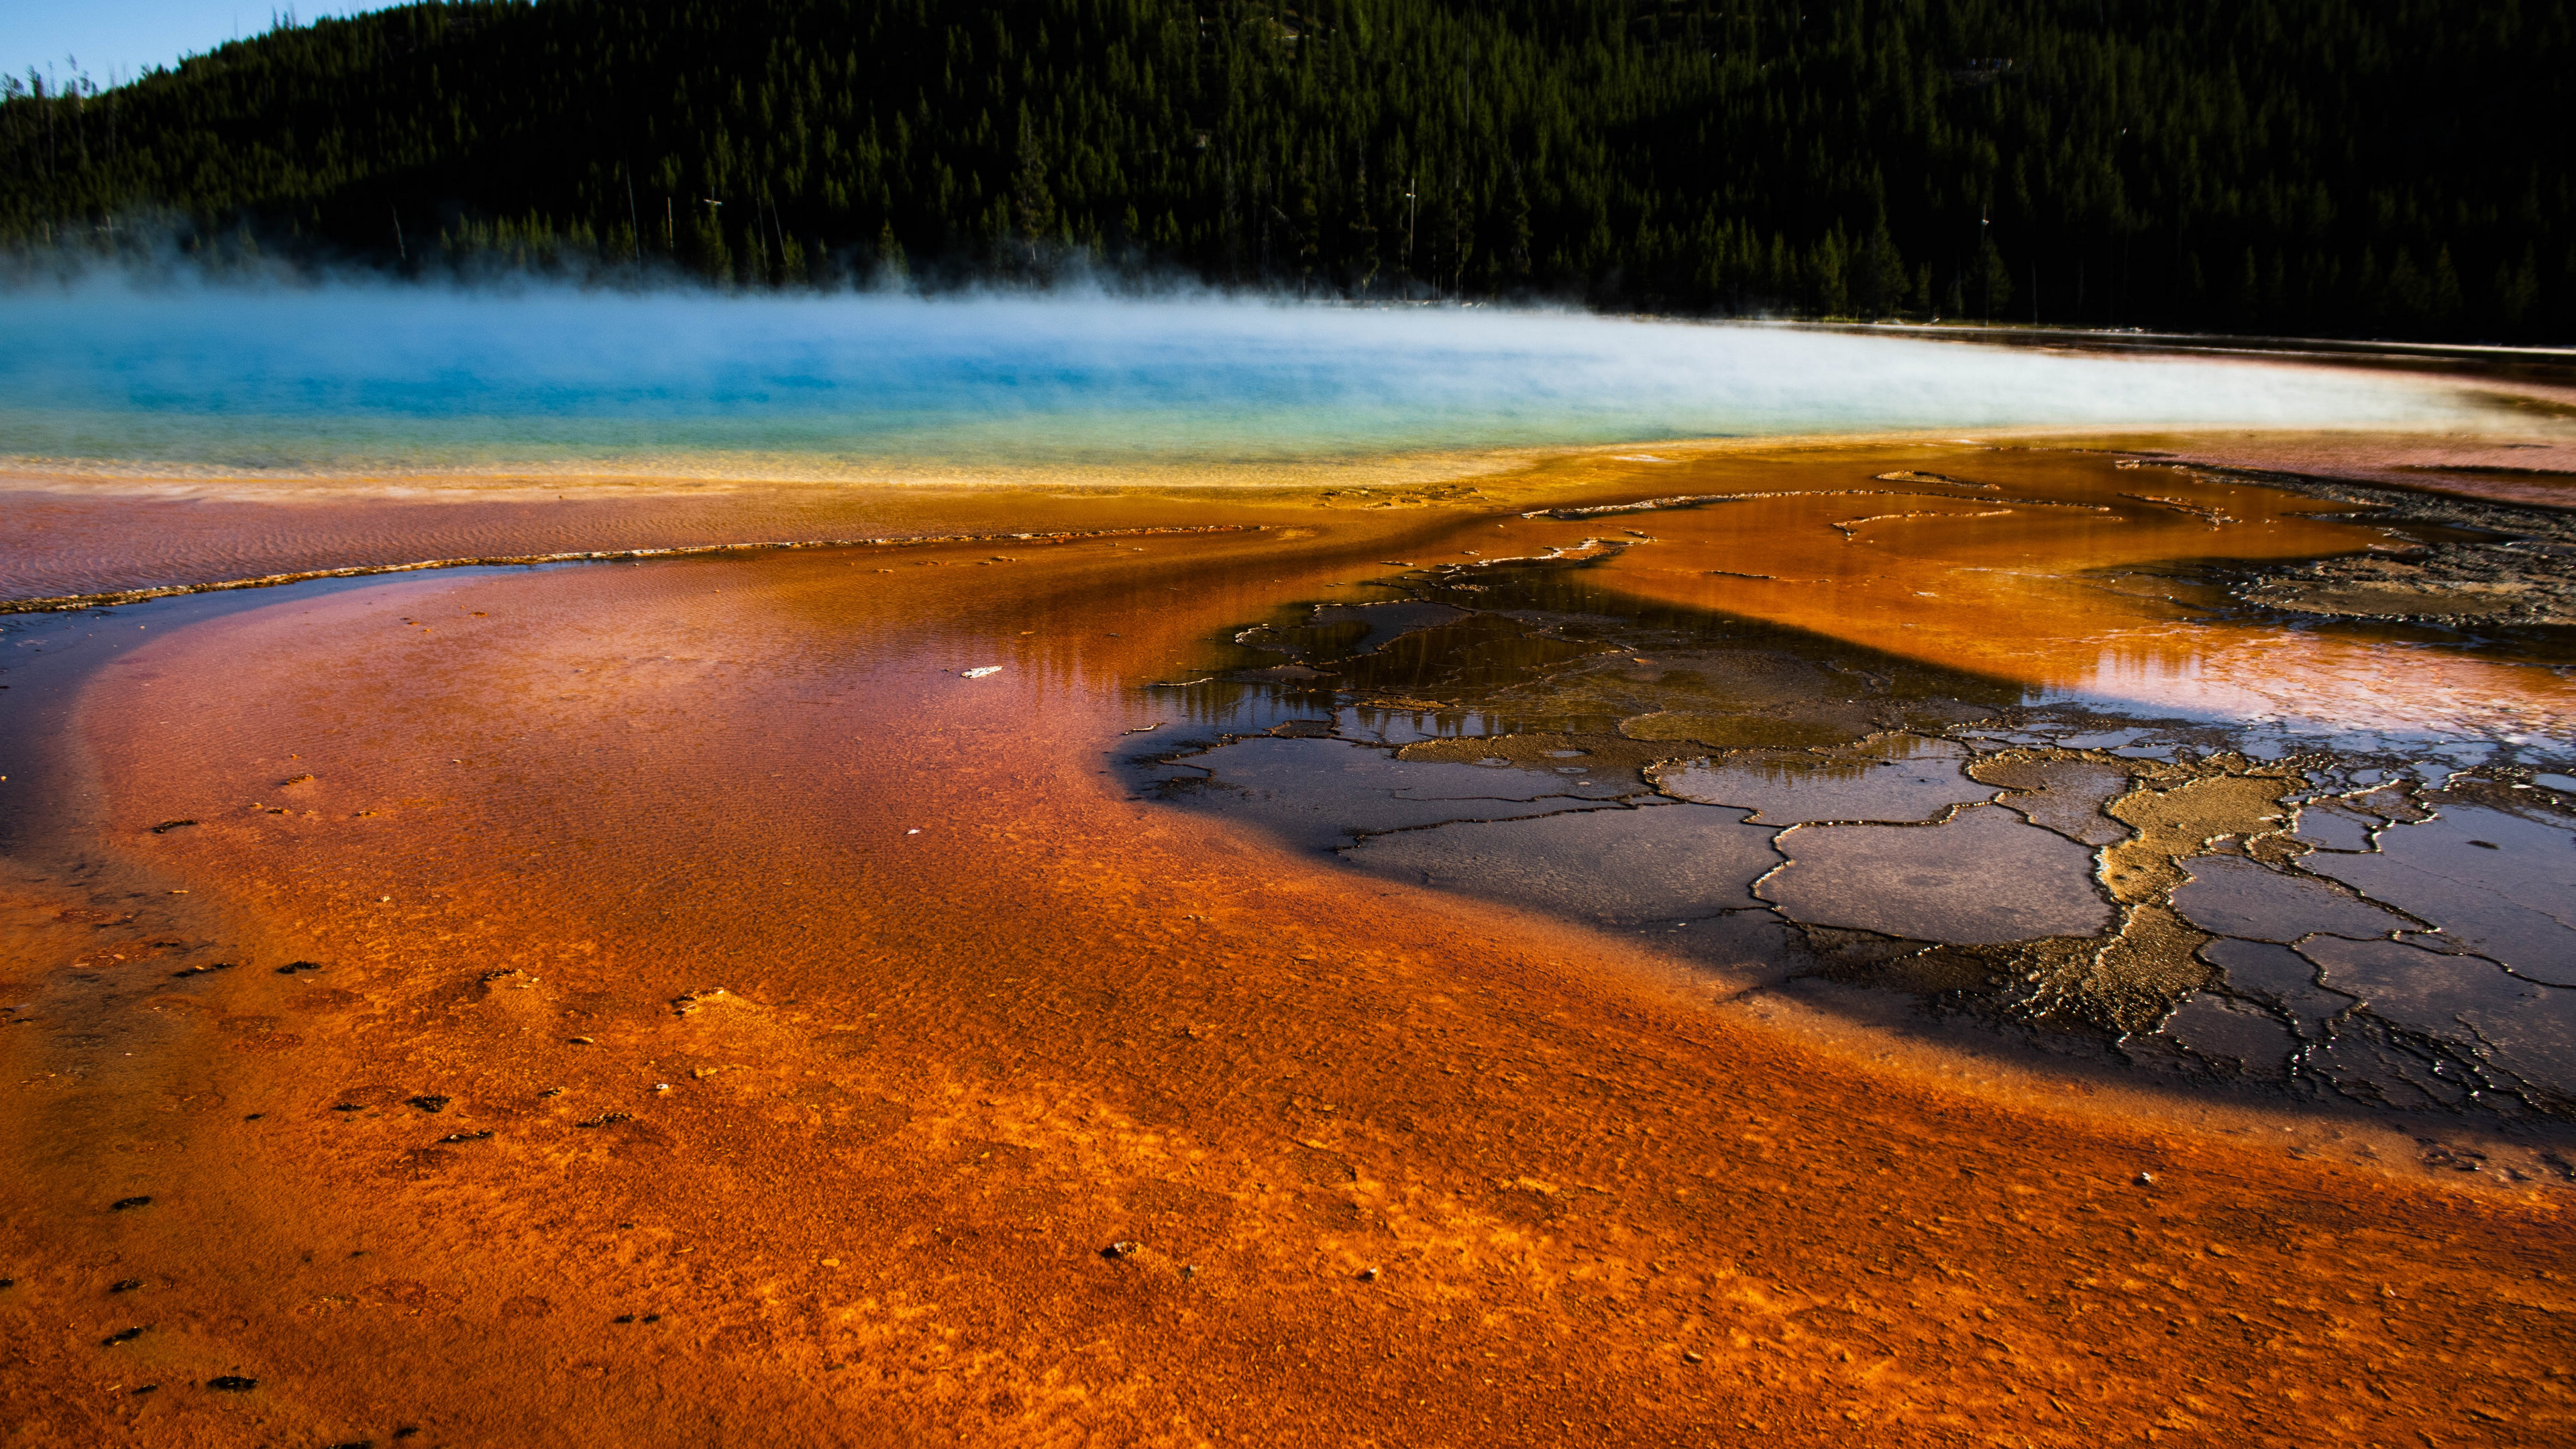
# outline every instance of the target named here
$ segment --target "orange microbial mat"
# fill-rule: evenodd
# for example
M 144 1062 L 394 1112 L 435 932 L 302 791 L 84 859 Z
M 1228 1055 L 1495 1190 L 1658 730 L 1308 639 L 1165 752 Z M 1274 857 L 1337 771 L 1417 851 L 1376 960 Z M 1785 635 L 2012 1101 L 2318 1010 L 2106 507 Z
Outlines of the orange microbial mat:
M 2309 608 L 2301 565 L 2467 546 L 2467 525 L 2397 525 L 2243 471 L 2175 463 L 2193 439 L 1653 445 L 1534 456 L 1447 481 L 1285 478 L 1244 486 L 809 487 L 444 501 L 312 496 L 140 502 L 59 483 L 10 523 L 16 597 L 109 593 L 359 565 L 753 542 L 881 542 L 361 576 L 10 617 L 1 633 L 0 1404 L 11 1444 L 2541 1444 L 2576 1438 L 2576 1244 L 2564 1041 L 2441 1044 L 2459 1010 L 2536 1022 L 2575 984 L 2539 925 L 2368 871 L 2467 855 L 2518 911 L 2550 919 L 2576 688 L 2558 626 L 2371 619 Z M 1674 889 L 1712 892 L 1688 925 L 1583 894 L 1665 880 L 1617 840 L 1508 834 L 1540 788 L 1549 830 L 1697 821 Z M 1906 897 L 1906 871 L 1966 869 L 1978 854 L 2034 863 L 1970 895 L 2034 913 L 2022 937 Z M 2384 980 L 2397 951 L 2491 973 L 2427 1017 Z M 2293 893 L 2389 914 L 2371 930 L 2229 924 Z M 2247 984 L 2286 961 L 2351 1005 L 2324 1016 Z M 2307 1067 L 2212 1067 L 2253 1022 Z M 1439 793 L 1460 769 L 1522 788 Z

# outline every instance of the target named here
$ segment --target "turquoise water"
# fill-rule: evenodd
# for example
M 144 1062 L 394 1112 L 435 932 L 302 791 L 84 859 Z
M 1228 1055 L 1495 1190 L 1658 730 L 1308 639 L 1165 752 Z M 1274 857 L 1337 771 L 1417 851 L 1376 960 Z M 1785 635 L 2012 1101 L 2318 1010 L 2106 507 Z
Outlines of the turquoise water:
M 1595 443 L 1712 436 L 2029 426 L 2435 426 L 2462 422 L 2470 407 L 2455 391 L 2392 375 L 2195 360 L 2117 358 L 1751 326 L 1702 325 L 1483 309 L 1360 309 L 1214 300 L 722 296 L 361 287 L 258 291 L 147 290 L 105 284 L 0 295 L 0 456 L 249 471 L 509 467 L 821 474 L 902 462 L 1070 464 L 1259 461 L 1404 450 Z

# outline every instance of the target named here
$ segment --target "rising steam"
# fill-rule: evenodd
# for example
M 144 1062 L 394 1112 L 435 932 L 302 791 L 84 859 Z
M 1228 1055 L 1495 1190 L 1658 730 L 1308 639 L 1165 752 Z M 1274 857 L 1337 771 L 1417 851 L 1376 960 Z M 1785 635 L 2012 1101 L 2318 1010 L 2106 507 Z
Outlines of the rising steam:
M 1706 325 L 1500 309 L 1323 307 L 1203 296 L 724 296 L 698 291 L 472 290 L 366 283 L 252 289 L 91 281 L 0 293 L 0 455 L 258 469 L 538 466 L 629 470 L 652 460 L 693 459 L 692 471 L 830 474 L 874 460 L 1070 462 L 1267 460 L 1387 451 L 1830 432 L 2075 427 L 2458 425 L 2469 405 L 2444 387 L 2391 375 L 2205 360 L 2109 357 L 1751 325 Z

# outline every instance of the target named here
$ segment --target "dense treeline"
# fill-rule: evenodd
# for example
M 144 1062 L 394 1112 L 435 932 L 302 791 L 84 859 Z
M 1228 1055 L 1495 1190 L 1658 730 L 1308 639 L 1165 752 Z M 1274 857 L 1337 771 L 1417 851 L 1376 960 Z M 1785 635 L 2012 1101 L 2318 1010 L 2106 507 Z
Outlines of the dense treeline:
M 103 245 L 157 213 L 207 254 L 280 243 L 354 251 L 409 270 L 480 256 L 580 267 L 674 264 L 745 286 L 909 267 L 925 275 L 1045 274 L 1076 260 L 1356 296 L 1577 295 L 1598 305 L 2508 339 L 2576 336 L 2576 241 L 2563 139 L 2576 48 L 2561 0 L 1687 0 L 1176 0 L 467 0 L 276 29 L 111 90 L 11 81 L 0 116 L 0 242 Z

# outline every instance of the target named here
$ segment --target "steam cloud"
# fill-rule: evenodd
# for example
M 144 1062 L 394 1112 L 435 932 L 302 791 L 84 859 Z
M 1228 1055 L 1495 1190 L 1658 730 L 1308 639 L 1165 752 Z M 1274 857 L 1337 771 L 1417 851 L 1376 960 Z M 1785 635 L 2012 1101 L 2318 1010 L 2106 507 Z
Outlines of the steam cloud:
M 355 283 L 301 289 L 147 288 L 98 280 L 0 294 L 0 454 L 315 469 L 363 463 L 566 462 L 729 454 L 833 460 L 944 457 L 998 461 L 1265 459 L 1402 449 L 1631 441 L 1708 436 L 2029 426 L 2457 426 L 2469 405 L 2447 388 L 2391 375 L 2205 360 L 2110 357 L 1744 325 L 1653 322 L 1527 310 L 1322 307 L 1215 298 L 801 296 L 448 289 Z

